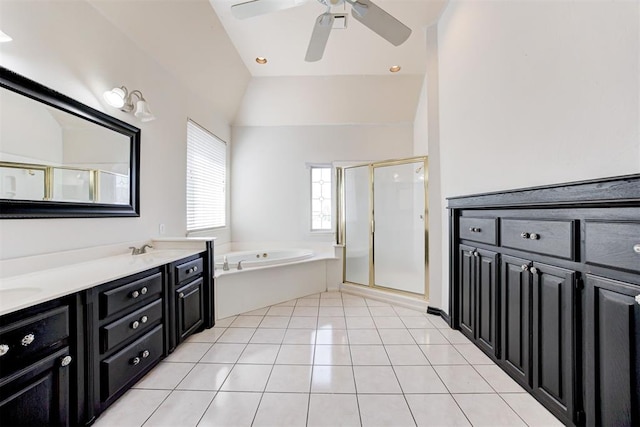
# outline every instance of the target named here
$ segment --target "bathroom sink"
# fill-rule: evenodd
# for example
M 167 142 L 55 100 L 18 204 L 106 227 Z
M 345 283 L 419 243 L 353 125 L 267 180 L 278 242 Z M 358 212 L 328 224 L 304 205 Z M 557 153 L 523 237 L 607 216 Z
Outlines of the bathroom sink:
M 33 287 L 19 287 L 21 288 L 16 288 L 0 289 L 0 301 L 6 298 L 11 299 L 17 299 L 29 297 L 37 294 L 43 291 L 41 288 Z

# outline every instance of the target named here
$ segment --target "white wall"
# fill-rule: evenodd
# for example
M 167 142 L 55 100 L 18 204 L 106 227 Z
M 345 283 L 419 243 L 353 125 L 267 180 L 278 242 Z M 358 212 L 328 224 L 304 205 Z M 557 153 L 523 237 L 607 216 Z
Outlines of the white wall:
M 408 75 L 368 76 L 329 76 L 325 77 L 311 76 L 285 77 L 254 77 L 248 87 L 234 124 L 236 126 L 294 126 L 353 124 L 413 123 L 422 83 L 422 75 Z
M 376 160 L 408 157 L 412 155 L 412 124 L 392 125 L 281 126 L 233 127 L 232 168 L 232 215 L 233 241 L 267 242 L 334 241 L 333 233 L 311 234 L 310 229 L 309 171 L 306 163 L 330 163 L 337 160 L 347 161 Z
M 1 65 L 93 107 L 142 128 L 141 165 L 141 218 L 0 220 L 0 259 L 115 243 L 147 239 L 158 234 L 158 223 L 165 223 L 167 236 L 184 236 L 186 228 L 185 209 L 185 145 L 187 116 L 192 118 L 224 139 L 230 140 L 230 127 L 227 119 L 216 111 L 215 104 L 191 92 L 177 81 L 172 73 L 168 72 L 115 27 L 86 1 L 65 1 L 29 2 L 8 0 L 0 3 L 0 28 L 12 36 L 14 41 L 0 46 L 0 61 Z M 107 106 L 101 95 L 106 89 L 123 84 L 143 92 L 157 118 L 153 122 L 141 123 L 132 116 Z M 247 73 L 243 65 L 228 61 L 228 73 Z M 228 240 L 229 230 L 219 232 L 222 241 Z M 200 48 L 207 49 L 207 40 L 198 40 Z
M 640 172 L 639 57 L 639 3 L 634 1 L 451 1 L 438 24 L 442 197 L 634 173 Z M 448 305 L 448 258 L 444 257 L 443 308 Z M 449 235 L 445 216 L 442 225 L 443 236 Z M 443 238 L 443 254 L 448 252 L 448 240 Z

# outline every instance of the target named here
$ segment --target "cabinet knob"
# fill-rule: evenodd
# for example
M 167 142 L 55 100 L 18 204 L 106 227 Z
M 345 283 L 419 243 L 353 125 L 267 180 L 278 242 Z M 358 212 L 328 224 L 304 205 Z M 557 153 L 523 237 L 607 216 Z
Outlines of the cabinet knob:
M 142 358 L 146 358 L 149 357 L 150 353 L 148 350 L 143 350 L 145 351 L 141 352 L 141 356 Z
M 132 365 L 136 365 L 140 363 L 141 359 L 138 357 L 136 357 L 132 359 L 131 362 Z
M 182 299 L 185 297 L 185 294 L 182 292 L 179 293 L 179 298 Z
M 3 345 L 0 345 L 0 356 L 2 356 L 6 354 L 9 350 L 11 348 L 7 345 L 5 344 L 1 344 Z
M 476 249 L 474 252 L 473 250 L 473 254 L 475 257 L 479 257 L 479 253 Z
M 469 231 L 471 232 L 475 232 L 475 228 L 473 227 L 469 227 Z
M 34 334 L 28 334 L 22 338 L 21 342 L 22 346 L 27 346 L 31 344 L 34 340 L 35 338 Z
M 142 289 L 141 287 L 140 293 L 143 295 L 145 295 L 148 291 L 147 287 L 143 287 Z
M 530 271 L 532 274 L 536 274 L 538 273 L 538 269 L 536 267 L 532 267 L 531 266 Z
M 61 366 L 64 367 L 68 366 L 72 361 L 72 357 L 68 355 L 61 360 Z
M 131 324 L 131 328 L 133 329 L 137 329 L 140 325 L 141 324 L 137 321 L 135 321 Z
M 135 290 L 137 291 L 133 291 L 130 296 L 132 297 L 130 298 L 138 298 L 140 294 L 139 291 Z
M 530 233 L 524 232 L 523 232 L 519 235 L 524 239 L 528 239 L 530 235 L 528 234 Z
M 634 252 L 640 254 L 640 244 L 635 244 L 633 247 Z
M 193 267 L 193 272 L 197 272 L 198 271 L 198 267 L 196 266 Z
M 540 235 L 536 233 L 531 233 L 529 237 L 532 240 L 538 240 L 540 239 Z
M 639 304 L 640 304 L 640 295 L 638 295 L 635 297 L 635 301 Z
M 528 271 L 529 267 L 528 265 L 524 264 L 521 266 L 521 270 L 524 271 Z
M 146 324 L 148 320 L 148 316 L 145 315 L 141 317 L 140 322 L 144 324 L 145 322 Z

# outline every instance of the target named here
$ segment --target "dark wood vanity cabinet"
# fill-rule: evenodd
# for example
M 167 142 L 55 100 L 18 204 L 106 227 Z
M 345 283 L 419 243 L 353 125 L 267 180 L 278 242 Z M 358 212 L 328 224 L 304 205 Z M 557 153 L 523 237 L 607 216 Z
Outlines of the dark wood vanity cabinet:
M 82 388 L 79 395 L 74 383 L 80 380 L 76 355 L 77 343 L 73 325 L 76 315 L 75 298 L 67 298 L 62 301 L 44 304 L 4 316 L 0 320 L 0 424 L 8 426 L 65 426 L 77 423 L 78 418 L 77 407 L 83 403 Z
M 94 363 L 91 369 L 94 410 L 97 415 L 106 408 L 161 360 L 166 354 L 166 332 L 165 321 L 168 317 L 166 275 L 164 271 L 165 267 L 158 267 L 87 290 L 91 316 L 93 350 L 90 356 Z
M 204 325 L 205 320 L 204 301 L 206 278 L 204 264 L 205 266 L 205 256 L 199 255 L 172 264 L 170 268 L 172 280 L 172 325 L 174 328 L 171 334 L 171 345 L 172 349 L 178 345 Z
M 627 426 L 640 425 L 640 175 L 454 198 L 449 199 L 451 256 L 449 318 L 453 327 L 461 331 L 565 424 L 594 426 L 605 425 Z

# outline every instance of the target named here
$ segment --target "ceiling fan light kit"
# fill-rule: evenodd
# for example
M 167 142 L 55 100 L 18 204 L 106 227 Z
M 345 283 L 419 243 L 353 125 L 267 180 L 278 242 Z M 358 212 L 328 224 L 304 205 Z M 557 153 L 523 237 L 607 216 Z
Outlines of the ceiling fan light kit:
M 320 15 L 316 20 L 305 58 L 306 62 L 315 62 L 322 59 L 332 28 L 346 28 L 346 15 L 331 13 L 331 8 L 347 3 L 351 6 L 351 16 L 393 45 L 398 46 L 405 42 L 411 34 L 411 29 L 378 6 L 370 0 L 316 0 L 327 8 L 326 12 Z M 239 19 L 244 19 L 298 6 L 310 0 L 252 0 L 231 6 L 232 14 Z M 344 27 L 339 26 L 344 22 Z

